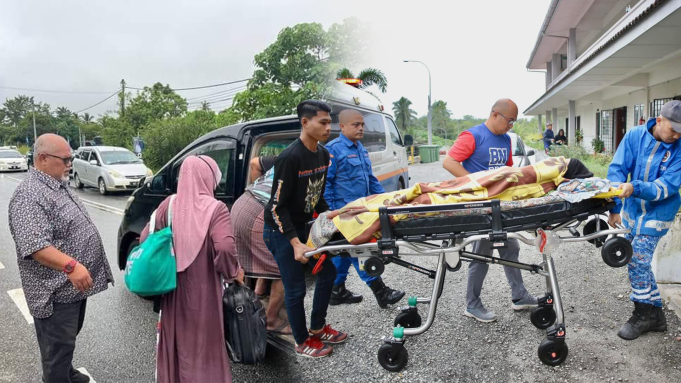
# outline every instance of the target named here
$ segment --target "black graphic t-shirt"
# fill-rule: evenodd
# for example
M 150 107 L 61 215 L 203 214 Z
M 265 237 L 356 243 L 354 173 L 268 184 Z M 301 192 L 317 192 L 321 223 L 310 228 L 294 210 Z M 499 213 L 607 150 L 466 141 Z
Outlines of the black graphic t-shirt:
M 306 222 L 311 220 L 314 212 L 321 213 L 328 210 L 328 206 L 323 197 L 325 186 L 327 169 L 330 162 L 330 157 L 328 151 L 318 143 L 316 152 L 312 152 L 303 144 L 301 140 L 297 139 L 277 157 L 274 167 L 274 177 L 270 201 L 265 208 L 264 215 L 265 223 L 271 227 L 276 228 L 290 240 L 298 236 L 295 228 L 304 226 Z

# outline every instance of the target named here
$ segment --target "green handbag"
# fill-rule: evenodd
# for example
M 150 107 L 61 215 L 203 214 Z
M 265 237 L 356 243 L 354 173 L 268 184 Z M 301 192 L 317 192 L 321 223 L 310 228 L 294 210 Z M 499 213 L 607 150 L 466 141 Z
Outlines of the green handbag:
M 168 209 L 168 225 L 160 231 L 154 231 L 155 226 L 156 210 L 152 214 L 150 219 L 149 234 L 143 243 L 135 247 L 128 256 L 125 271 L 125 283 L 130 291 L 141 296 L 148 296 L 161 295 L 173 291 L 177 284 L 177 274 L 175 254 L 173 250 L 172 235 L 172 205 L 176 195 L 172 195 Z

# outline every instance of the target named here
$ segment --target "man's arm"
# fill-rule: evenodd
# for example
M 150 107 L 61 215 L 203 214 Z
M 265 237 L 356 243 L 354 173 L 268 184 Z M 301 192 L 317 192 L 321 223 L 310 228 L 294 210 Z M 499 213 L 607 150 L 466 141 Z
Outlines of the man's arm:
M 290 240 L 297 237 L 297 233 L 295 227 L 292 222 L 290 213 L 288 207 L 288 202 L 294 196 L 295 184 L 297 180 L 296 173 L 298 165 L 296 160 L 289 155 L 288 157 L 278 157 L 275 166 L 272 193 L 272 215 L 278 230 Z
M 448 155 L 443 162 L 443 167 L 453 175 L 456 177 L 462 177 L 470 174 L 463 166 L 460 162 L 455 160 Z
M 475 140 L 471 133 L 467 131 L 463 131 L 459 136 L 454 144 L 450 149 L 447 156 L 443 162 L 443 167 L 453 175 L 456 177 L 461 177 L 470 174 L 463 166 L 461 163 L 470 157 L 476 149 Z
M 54 246 L 49 246 L 34 253 L 31 257 L 42 265 L 59 271 L 63 271 L 65 266 L 74 259 L 66 254 L 58 250 Z M 88 271 L 81 263 L 77 262 L 72 272 L 66 275 L 73 285 L 73 286 L 81 292 L 88 290 L 93 285 L 93 281 Z

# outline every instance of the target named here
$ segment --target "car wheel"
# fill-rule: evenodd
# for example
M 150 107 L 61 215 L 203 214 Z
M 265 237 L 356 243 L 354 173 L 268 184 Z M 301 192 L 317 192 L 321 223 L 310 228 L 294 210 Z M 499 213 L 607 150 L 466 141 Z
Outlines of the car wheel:
M 404 180 L 400 178 L 398 181 L 398 190 L 400 190 L 405 189 L 405 185 Z
M 85 186 L 84 185 L 81 181 L 79 177 L 78 173 L 75 173 L 74 176 L 74 180 L 75 186 L 77 189 L 81 189 Z
M 101 195 L 107 195 L 108 193 L 105 182 L 103 179 L 104 178 L 99 178 L 98 185 L 99 191 Z

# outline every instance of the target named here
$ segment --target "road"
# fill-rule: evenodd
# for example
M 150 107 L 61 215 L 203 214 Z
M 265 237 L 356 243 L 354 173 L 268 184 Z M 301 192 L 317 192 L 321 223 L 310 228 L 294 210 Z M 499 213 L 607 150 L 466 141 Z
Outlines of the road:
M 681 333 L 679 319 L 667 310 L 669 329 L 667 333 L 647 334 L 637 341 L 627 342 L 616 337 L 617 328 L 629 317 L 632 307 L 627 298 L 629 291 L 626 269 L 611 269 L 601 261 L 599 251 L 587 243 L 564 244 L 555 254 L 561 291 L 566 308 L 567 340 L 570 349 L 567 361 L 559 367 L 547 367 L 537 359 L 537 347 L 546 335 L 531 325 L 528 312 L 513 312 L 510 307 L 510 293 L 501 266 L 491 266 L 483 291 L 484 303 L 500 317 L 497 323 L 483 324 L 462 316 L 465 294 L 466 266 L 456 273 L 448 273 L 435 321 L 430 330 L 419 336 L 408 338 L 409 364 L 401 373 L 390 373 L 382 369 L 375 358 L 383 336 L 389 335 L 398 308 L 379 309 L 370 291 L 352 271 L 347 283 L 348 288 L 366 297 L 361 304 L 329 307 L 328 321 L 336 327 L 350 332 L 351 336 L 345 344 L 337 346 L 332 357 L 316 360 L 296 358 L 274 350 L 268 352 L 267 362 L 254 366 L 233 365 L 234 381 L 392 382 L 397 381 L 568 381 L 572 382 L 617 381 L 681 382 L 681 342 L 675 340 Z M 100 231 L 117 284 L 90 299 L 84 328 L 78 339 L 74 367 L 85 367 L 98 382 L 151 382 L 154 369 L 155 317 L 150 303 L 132 295 L 125 288 L 120 271 L 115 267 L 116 235 L 121 216 L 116 210 L 124 207 L 127 196 L 100 196 L 92 189 L 77 192 L 81 198 L 113 208 L 109 211 L 88 204 L 88 211 Z M 7 292 L 21 289 L 15 258 L 14 245 L 7 226 L 7 207 L 10 197 L 23 175 L 0 176 L 0 324 L 0 382 L 25 382 L 40 381 L 39 353 L 34 330 Z M 383 277 L 388 286 L 406 291 L 408 295 L 426 296 L 432 288 L 432 282 L 426 277 L 395 265 L 389 265 Z M 449 178 L 439 163 L 410 166 L 411 182 L 440 180 Z M 526 288 L 538 295 L 543 292 L 543 278 L 525 273 Z M 521 243 L 521 261 L 538 263 L 540 258 L 535 249 Z M 407 260 L 432 269 L 436 263 L 433 257 L 403 256 Z M 308 294 L 306 305 L 310 311 L 312 294 Z M 427 306 L 419 306 L 424 319 Z

